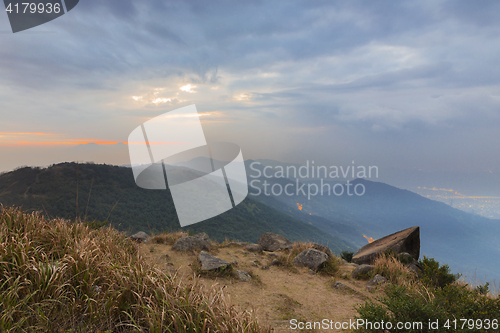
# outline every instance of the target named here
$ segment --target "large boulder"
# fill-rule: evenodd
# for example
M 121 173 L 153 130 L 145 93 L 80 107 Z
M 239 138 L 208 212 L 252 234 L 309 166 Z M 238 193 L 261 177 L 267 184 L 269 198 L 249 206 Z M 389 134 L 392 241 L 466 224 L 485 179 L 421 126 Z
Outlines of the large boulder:
M 231 265 L 230 263 L 226 261 L 211 255 L 205 251 L 201 251 L 201 252 L 198 258 L 201 263 L 201 270 L 212 270 Z
M 317 250 L 313 248 L 308 248 L 303 251 L 295 257 L 292 261 L 294 265 L 299 266 L 307 267 L 313 270 L 315 270 L 322 264 L 328 260 L 328 255 L 321 251 Z
M 249 244 L 244 248 L 248 251 L 252 252 L 256 252 L 261 253 L 262 251 L 263 250 L 261 245 L 257 244 Z
M 321 251 L 327 254 L 329 258 L 330 257 L 333 257 L 333 254 L 329 247 L 320 244 L 314 243 L 312 243 L 312 248 L 316 249 L 317 250 Z
M 201 250 L 210 251 L 210 244 L 208 241 L 208 235 L 205 233 L 201 233 L 194 236 L 188 236 L 180 238 L 173 245 L 172 249 L 183 252 L 190 251 Z
M 131 236 L 130 235 L 130 240 L 131 239 L 139 243 L 145 242 L 147 241 L 149 237 L 145 232 L 141 231 Z
M 414 259 L 419 260 L 420 244 L 419 227 L 415 226 L 384 237 L 364 246 L 358 250 L 352 259 L 352 263 L 363 264 L 372 264 L 381 253 L 387 250 L 392 250 L 397 254 L 405 252 L 409 253 Z
M 293 248 L 293 243 L 283 236 L 276 234 L 268 232 L 269 233 L 265 233 L 258 239 L 257 244 L 261 245 L 263 250 L 268 251 L 272 251 L 270 252 L 277 251 L 283 249 L 289 249 Z

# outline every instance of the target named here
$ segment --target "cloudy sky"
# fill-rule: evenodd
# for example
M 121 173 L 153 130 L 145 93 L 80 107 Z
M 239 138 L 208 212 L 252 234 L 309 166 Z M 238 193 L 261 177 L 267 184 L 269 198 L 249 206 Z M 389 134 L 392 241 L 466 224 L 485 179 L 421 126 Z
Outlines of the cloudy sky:
M 107 149 L 101 158 L 112 163 L 127 163 L 127 156 L 113 144 L 126 141 L 131 131 L 148 119 L 183 106 L 196 103 L 208 140 L 233 142 L 242 146 L 244 158 L 263 158 L 302 163 L 308 158 L 324 164 L 346 165 L 352 163 L 409 169 L 500 172 L 500 64 L 500 1 L 440 1 L 179 1 L 81 0 L 79 5 L 66 15 L 33 29 L 12 34 L 6 12 L 0 14 L 0 171 L 10 170 L 20 165 L 47 164 L 69 159 L 78 144 L 95 142 Z

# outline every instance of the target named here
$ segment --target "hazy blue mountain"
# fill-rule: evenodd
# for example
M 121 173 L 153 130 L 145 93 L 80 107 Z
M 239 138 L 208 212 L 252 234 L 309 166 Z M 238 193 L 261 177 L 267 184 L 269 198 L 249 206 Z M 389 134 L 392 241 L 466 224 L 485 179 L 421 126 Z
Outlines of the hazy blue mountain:
M 382 183 L 361 179 L 357 179 L 351 182 L 351 191 L 355 185 L 364 186 L 365 192 L 362 196 L 344 194 L 339 196 L 333 194 L 312 196 L 309 198 L 301 193 L 289 196 L 284 194 L 277 196 L 273 195 L 269 189 L 276 183 L 276 189 L 283 188 L 288 185 L 290 189 L 298 187 L 295 179 L 266 177 L 262 174 L 259 178 L 249 178 L 249 183 L 253 180 L 258 180 L 252 184 L 262 190 L 257 199 L 281 211 L 298 210 L 298 203 L 302 208 L 300 214 L 319 217 L 315 220 L 311 218 L 311 224 L 328 233 L 337 235 L 352 242 L 358 246 L 366 244 L 363 234 L 376 239 L 397 231 L 413 226 L 421 226 L 421 254 L 437 258 L 440 262 L 447 263 L 455 270 L 464 272 L 470 277 L 476 273 L 478 278 L 483 279 L 485 275 L 491 280 L 500 278 L 500 267 L 494 264 L 500 255 L 500 221 L 486 218 L 461 211 L 442 203 L 425 198 L 417 194 Z M 345 182 L 340 181 L 325 180 L 324 184 L 328 183 L 332 188 L 336 184 L 343 184 L 345 190 Z M 317 180 L 309 181 L 304 179 L 299 182 L 300 186 L 314 183 L 319 184 Z M 339 224 L 351 227 L 341 232 L 337 231 Z M 264 195 L 263 181 L 268 183 L 268 195 Z M 254 164 L 254 168 L 263 168 L 264 164 L 260 165 Z M 250 188 L 250 193 L 257 193 L 256 188 Z M 254 161 L 248 160 L 247 166 Z M 271 174 L 270 168 L 267 175 Z M 253 172 L 254 177 L 258 174 Z

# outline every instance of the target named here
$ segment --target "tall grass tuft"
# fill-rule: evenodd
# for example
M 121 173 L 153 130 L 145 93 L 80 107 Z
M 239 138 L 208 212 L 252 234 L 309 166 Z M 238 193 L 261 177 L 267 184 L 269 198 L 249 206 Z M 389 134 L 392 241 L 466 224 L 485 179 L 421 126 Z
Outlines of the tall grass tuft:
M 207 290 L 194 279 L 188 284 L 163 272 L 152 263 L 139 255 L 138 247 L 123 234 L 109 227 L 96 229 L 82 223 L 74 223 L 60 219 L 48 220 L 36 213 L 28 214 L 17 208 L 5 208 L 0 205 L 0 332 L 40 331 L 45 332 L 97 332 L 101 331 L 118 332 L 261 332 L 259 325 L 252 313 L 239 311 L 227 301 L 221 288 L 213 287 Z
M 398 285 L 403 285 L 408 286 L 412 285 L 416 283 L 418 279 L 417 275 L 415 274 L 407 267 L 395 257 L 391 255 L 385 253 L 381 253 L 378 258 L 374 262 L 374 268 L 372 272 L 373 275 L 378 274 L 383 276 L 392 283 Z

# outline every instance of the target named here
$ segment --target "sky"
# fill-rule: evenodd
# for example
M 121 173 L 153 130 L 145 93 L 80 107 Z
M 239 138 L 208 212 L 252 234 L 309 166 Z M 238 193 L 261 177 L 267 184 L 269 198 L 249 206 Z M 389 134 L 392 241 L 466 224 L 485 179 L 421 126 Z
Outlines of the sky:
M 71 11 L 56 20 L 13 35 L 5 12 L 0 13 L 0 173 L 24 165 L 45 165 L 64 161 L 88 159 L 83 151 L 93 151 L 95 161 L 119 164 L 129 163 L 126 146 L 114 144 L 126 141 L 130 133 L 147 120 L 187 105 L 196 104 L 207 140 L 232 142 L 240 145 L 245 159 L 263 158 L 298 163 L 313 159 L 318 164 L 342 165 L 359 164 L 379 166 L 380 170 L 395 168 L 414 170 L 476 172 L 500 172 L 500 65 L 500 1 L 435 0 L 411 1 L 142 1 L 118 0 L 82 1 Z M 101 145 L 78 146 L 87 142 Z

